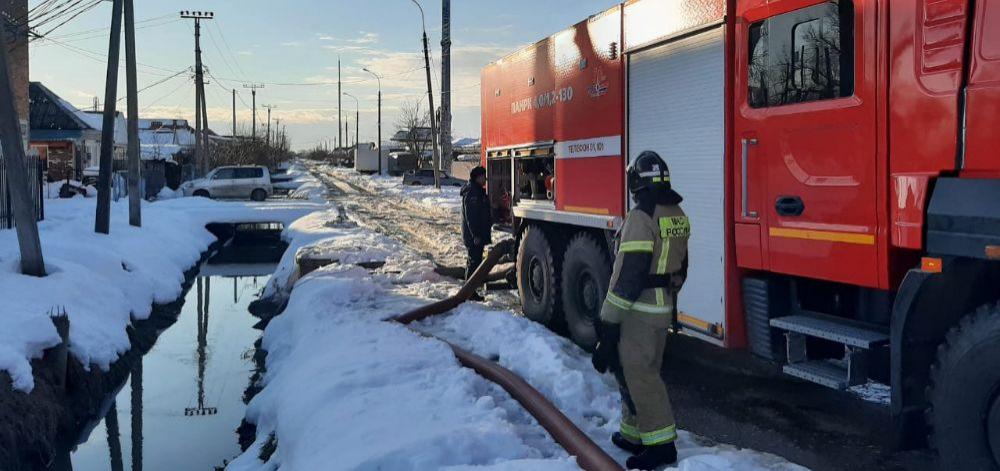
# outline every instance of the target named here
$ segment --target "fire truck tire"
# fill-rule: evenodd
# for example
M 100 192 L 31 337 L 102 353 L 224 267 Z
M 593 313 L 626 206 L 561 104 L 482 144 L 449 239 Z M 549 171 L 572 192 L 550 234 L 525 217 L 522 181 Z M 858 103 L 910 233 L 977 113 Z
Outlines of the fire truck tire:
M 612 266 L 607 252 L 593 235 L 586 233 L 580 233 L 573 237 L 567 245 L 562 268 L 562 283 L 561 287 L 563 310 L 569 335 L 577 345 L 589 351 L 593 349 L 597 341 L 595 323 L 599 317 L 602 304 L 610 282 Z
M 555 315 L 560 300 L 558 291 L 560 270 L 557 264 L 560 261 L 551 241 L 540 226 L 532 225 L 526 228 L 522 236 L 516 262 L 517 275 L 517 285 L 524 315 L 528 318 L 544 325 L 550 325 L 557 320 Z
M 946 340 L 938 347 L 937 358 L 930 371 L 931 382 L 927 392 L 931 407 L 927 413 L 931 431 L 931 443 L 940 455 L 942 469 L 1000 470 L 1000 303 L 983 306 L 964 318 L 947 333 Z

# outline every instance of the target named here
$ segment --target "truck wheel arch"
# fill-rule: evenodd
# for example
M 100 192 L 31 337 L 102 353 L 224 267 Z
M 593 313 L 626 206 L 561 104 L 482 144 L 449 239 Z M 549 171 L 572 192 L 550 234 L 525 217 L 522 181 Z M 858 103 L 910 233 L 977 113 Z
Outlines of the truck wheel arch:
M 965 317 L 981 306 L 998 300 L 1000 296 L 995 287 L 1000 283 L 1000 264 L 965 258 L 945 259 L 940 273 L 931 273 L 912 269 L 906 276 L 898 291 L 893 308 L 890 333 L 891 357 L 891 408 L 896 446 L 905 450 L 927 446 L 927 429 L 925 414 L 928 405 L 926 393 L 930 382 L 930 370 L 937 357 L 937 348 L 945 341 L 945 335 Z

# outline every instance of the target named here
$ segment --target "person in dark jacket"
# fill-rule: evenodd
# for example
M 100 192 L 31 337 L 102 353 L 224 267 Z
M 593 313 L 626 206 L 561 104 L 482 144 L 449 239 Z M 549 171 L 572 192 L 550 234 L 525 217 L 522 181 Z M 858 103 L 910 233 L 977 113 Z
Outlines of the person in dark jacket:
M 467 280 L 483 261 L 483 253 L 486 245 L 491 243 L 492 222 L 490 202 L 485 191 L 486 177 L 486 170 L 480 165 L 470 171 L 469 183 L 461 189 L 462 203 L 462 229 L 463 241 L 468 253 L 466 273 Z

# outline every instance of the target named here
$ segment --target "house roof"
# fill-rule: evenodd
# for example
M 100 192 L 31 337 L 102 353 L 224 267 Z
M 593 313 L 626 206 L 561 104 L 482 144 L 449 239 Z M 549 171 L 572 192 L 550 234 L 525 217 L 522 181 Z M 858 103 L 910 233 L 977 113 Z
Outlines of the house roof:
M 74 130 L 79 131 L 83 130 L 94 129 L 77 114 L 77 110 L 39 82 L 30 82 L 29 92 L 30 100 L 30 127 L 31 131 L 40 130 Z
M 30 82 L 29 92 L 30 96 L 30 127 L 33 135 L 45 135 L 41 131 L 76 131 L 80 133 L 78 137 L 86 137 L 93 136 L 94 132 L 100 133 L 103 128 L 103 112 L 82 111 L 63 99 L 39 82 Z M 115 119 L 114 140 L 116 144 L 125 145 L 127 141 L 127 127 L 124 115 L 120 112 L 116 112 Z M 65 133 L 56 133 L 64 138 L 71 134 Z

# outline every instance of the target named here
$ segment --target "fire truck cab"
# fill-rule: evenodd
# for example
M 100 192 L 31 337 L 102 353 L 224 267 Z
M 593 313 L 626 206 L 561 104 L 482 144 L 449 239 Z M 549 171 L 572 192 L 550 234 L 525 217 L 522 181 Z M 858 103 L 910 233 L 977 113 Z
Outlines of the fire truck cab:
M 892 385 L 891 408 L 900 447 L 935 446 L 946 466 L 961 469 L 1000 469 L 1000 135 L 992 126 L 1000 114 L 1000 2 L 989 0 L 926 0 L 906 2 L 883 0 L 631 0 L 604 11 L 487 66 L 482 73 L 483 161 L 496 222 L 518 236 L 517 283 L 525 315 L 542 323 L 564 325 L 576 342 L 588 349 L 594 342 L 593 324 L 608 287 L 615 234 L 631 206 L 625 185 L 626 165 L 642 151 L 653 150 L 665 158 L 692 225 L 689 278 L 677 301 L 677 318 L 684 332 L 726 348 L 747 349 L 780 365 L 785 373 L 840 390 L 872 380 Z

